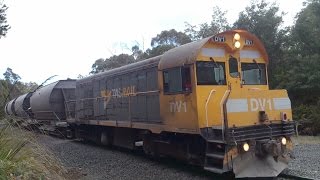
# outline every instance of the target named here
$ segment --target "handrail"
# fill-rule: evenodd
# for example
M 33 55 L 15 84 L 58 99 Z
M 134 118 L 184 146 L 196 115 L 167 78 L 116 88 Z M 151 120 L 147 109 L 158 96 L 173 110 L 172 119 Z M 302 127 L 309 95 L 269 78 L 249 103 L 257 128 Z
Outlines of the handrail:
M 130 93 L 125 96 L 122 97 L 125 97 L 134 96 L 142 94 L 147 94 L 158 93 L 161 91 L 157 90 L 152 90 L 154 91 L 144 91 L 140 92 Z M 112 96 L 98 96 L 100 97 L 89 98 L 85 98 L 79 99 L 79 101 L 94 100 L 102 99 L 108 97 L 114 97 Z M 67 100 L 69 101 L 64 101 L 68 103 L 71 102 L 76 102 L 76 100 Z
M 221 112 L 222 112 L 221 115 L 221 122 L 222 138 L 224 142 L 224 127 L 225 113 L 228 113 L 226 112 L 224 112 L 224 105 L 226 103 L 226 99 L 227 100 L 230 93 L 230 90 L 226 90 L 221 100 L 220 104 Z M 226 111 L 226 108 L 225 110 Z
M 207 126 L 205 127 L 208 127 L 208 108 L 207 110 L 208 103 L 210 99 L 213 92 L 216 92 L 215 88 L 214 90 L 213 88 L 210 92 L 209 96 L 208 97 L 205 105 L 206 115 L 206 124 Z
M 262 89 L 258 88 L 248 88 L 249 92 L 250 90 L 253 91 L 260 91 Z

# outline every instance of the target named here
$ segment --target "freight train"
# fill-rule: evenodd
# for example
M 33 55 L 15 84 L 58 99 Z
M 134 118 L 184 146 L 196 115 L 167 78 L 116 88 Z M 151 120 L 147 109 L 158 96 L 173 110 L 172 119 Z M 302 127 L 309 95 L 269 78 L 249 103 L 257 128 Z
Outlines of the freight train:
M 270 90 L 268 84 L 267 68 L 268 56 L 262 43 L 255 35 L 243 30 L 231 30 L 169 50 L 162 55 L 97 74 L 78 80 L 61 80 L 43 87 L 32 93 L 25 94 L 7 103 L 5 110 L 6 114 L 21 117 L 26 122 L 37 123 L 38 127 L 51 132 L 58 132 L 70 138 L 77 138 L 94 141 L 103 145 L 116 146 L 132 149 L 141 148 L 148 155 L 156 157 L 161 156 L 168 156 L 201 166 L 208 171 L 216 173 L 234 172 L 236 178 L 247 177 L 275 177 L 286 168 L 292 153 L 292 142 L 291 137 L 294 133 L 291 107 L 291 103 L 286 90 Z

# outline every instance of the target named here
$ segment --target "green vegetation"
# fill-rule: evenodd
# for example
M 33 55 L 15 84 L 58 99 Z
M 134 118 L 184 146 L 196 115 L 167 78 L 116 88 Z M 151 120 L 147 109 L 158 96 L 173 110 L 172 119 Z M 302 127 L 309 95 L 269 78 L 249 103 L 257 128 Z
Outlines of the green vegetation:
M 7 34 L 7 32 L 10 28 L 10 27 L 7 23 L 6 12 L 8 8 L 5 4 L 4 5 L 2 0 L 0 3 L 0 39 Z
M 5 118 L 0 121 L 1 125 L 0 130 L 0 180 L 13 179 L 66 179 L 67 171 L 65 171 L 63 167 L 59 161 L 55 160 L 53 155 L 49 151 L 42 147 L 37 143 L 35 134 L 10 125 Z
M 3 73 L 5 79 L 0 79 L 0 119 L 4 118 L 5 115 L 4 108 L 6 104 L 7 103 L 14 98 L 15 98 L 21 95 L 32 91 L 36 89 L 38 86 L 36 83 L 32 82 L 27 83 L 21 82 L 20 81 L 21 78 L 18 74 L 14 73 L 12 69 L 8 67 L 5 73 Z
M 6 72 L 3 74 L 5 79 L 0 79 L 0 180 L 13 179 L 66 179 L 66 172 L 60 162 L 56 161 L 51 153 L 39 145 L 36 141 L 35 135 L 25 131 L 17 127 L 13 127 L 4 116 L 4 105 L 10 100 L 24 93 L 34 90 L 38 85 L 32 82 L 28 83 L 24 83 L 20 82 L 20 76 L 14 73 L 11 68 L 7 68 Z M 7 6 L 0 1 L 0 38 L 6 35 L 10 27 L 7 23 L 6 14 Z

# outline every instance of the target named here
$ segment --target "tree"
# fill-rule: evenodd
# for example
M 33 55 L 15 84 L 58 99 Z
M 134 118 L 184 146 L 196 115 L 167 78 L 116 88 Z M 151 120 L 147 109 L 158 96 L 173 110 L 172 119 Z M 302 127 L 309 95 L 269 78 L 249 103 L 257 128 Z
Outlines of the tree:
M 182 32 L 178 32 L 174 29 L 170 29 L 172 30 L 165 30 L 163 31 L 151 40 L 151 45 L 152 47 L 156 47 L 162 45 L 166 45 L 174 47 L 178 46 L 191 42 L 191 40 L 186 34 Z
M 98 58 L 92 66 L 92 72 L 91 70 L 90 74 L 95 74 L 101 72 L 103 72 L 105 70 L 106 66 L 105 60 L 103 58 L 99 58 L 99 60 Z M 82 79 L 82 76 L 81 77 Z
M 288 56 L 287 58 L 291 60 L 292 64 L 289 72 L 288 73 L 288 79 L 289 83 L 285 87 L 294 92 L 301 91 L 305 92 L 308 91 L 308 95 L 315 94 L 320 94 L 320 75 L 320 43 L 317 38 L 320 33 L 320 0 L 313 0 L 303 9 L 301 11 L 297 16 L 296 24 L 293 26 L 291 34 L 291 45 L 288 51 Z
M 284 47 L 287 40 L 288 28 L 280 29 L 280 25 L 281 25 L 283 21 L 283 17 L 284 13 L 279 11 L 279 7 L 275 3 L 271 4 L 265 2 L 265 0 L 259 1 L 252 1 L 250 5 L 246 7 L 244 11 L 240 12 L 238 20 L 234 23 L 233 28 L 238 29 L 244 29 L 256 35 L 264 44 L 269 55 L 269 78 L 271 87 L 275 87 L 278 82 L 274 82 L 274 77 L 279 68 L 282 69 L 282 67 L 279 67 L 279 64 L 283 64 L 282 60 L 284 55 Z
M 3 73 L 5 80 L 2 80 L 1 84 L 4 89 L 3 89 L 4 91 L 2 92 L 5 97 L 3 100 L 5 102 L 9 99 L 16 97 L 22 93 L 21 89 L 18 87 L 21 87 L 21 82 L 19 81 L 21 78 L 18 74 L 14 73 L 12 69 L 8 67 L 5 73 Z
M 295 26 L 293 27 L 292 34 L 292 39 L 294 44 L 294 48 L 296 48 L 299 53 L 303 55 L 303 56 L 312 54 L 316 54 L 320 52 L 320 42 L 318 36 L 319 38 L 320 32 L 320 0 L 313 0 L 308 2 L 310 3 L 303 9 L 301 11 L 297 16 L 297 20 Z
M 187 43 L 191 42 L 191 41 L 190 37 L 186 34 L 182 32 L 179 32 L 174 29 L 170 29 L 172 30 L 165 30 L 163 31 L 155 37 L 152 38 L 151 43 L 152 48 L 147 49 L 144 55 L 142 56 L 145 58 L 149 58 L 161 55 L 167 51 L 175 47 L 180 46 Z
M 20 77 L 18 74 L 14 73 L 12 69 L 8 67 L 5 73 L 3 73 L 5 79 L 0 79 L 0 117 L 1 119 L 4 115 L 4 107 L 6 103 L 10 100 L 19 96 L 20 95 L 33 91 L 38 86 L 36 83 L 32 82 L 26 83 L 20 82 Z
M 147 49 L 145 53 L 146 53 L 146 57 L 149 58 L 161 55 L 165 53 L 167 51 L 177 46 L 169 45 L 164 44 L 166 45 L 160 45 L 152 48 Z
M 6 80 L 13 85 L 14 84 L 20 80 L 21 78 L 18 74 L 14 73 L 12 69 L 8 67 L 6 71 L 3 75 L 4 75 L 5 79 Z
M 95 61 L 95 62 L 92 66 L 92 70 L 90 73 L 90 74 L 94 74 L 102 72 L 119 67 L 135 62 L 135 57 L 134 59 L 133 55 L 123 54 L 119 54 L 121 55 L 114 55 L 109 58 L 106 58 L 105 60 L 101 58 Z
M 227 30 L 230 29 L 230 26 L 225 16 L 226 16 L 226 11 L 222 11 L 219 7 L 215 6 L 213 9 L 213 13 L 211 22 L 209 23 L 204 23 L 199 25 L 199 29 L 197 26 L 190 25 L 189 23 L 186 23 L 185 35 L 186 33 L 192 41 L 193 39 L 193 41 L 205 38 L 219 33 Z
M 7 12 L 8 7 L 4 4 L 1 2 L 0 3 L 0 39 L 7 34 L 7 32 L 10 28 L 10 27 L 7 23 L 6 10 Z
M 148 58 L 148 54 L 145 52 L 144 52 L 141 50 L 140 49 L 139 45 L 135 45 L 131 48 L 132 54 L 133 58 L 134 56 L 135 61 L 138 61 Z
M 38 88 L 38 84 L 34 82 L 22 82 L 19 89 L 20 89 L 22 93 L 25 93 L 32 92 Z
M 286 54 L 285 59 L 287 70 L 280 74 L 279 75 L 280 82 L 279 87 L 287 88 L 292 101 L 294 116 L 295 120 L 308 120 L 312 123 L 306 126 L 312 131 L 307 133 L 320 133 L 320 111 L 319 107 L 320 103 L 320 49 L 320 42 L 317 40 L 320 33 L 320 0 L 312 0 L 305 4 L 308 5 L 298 13 L 295 25 L 293 26 L 290 34 L 289 45 Z

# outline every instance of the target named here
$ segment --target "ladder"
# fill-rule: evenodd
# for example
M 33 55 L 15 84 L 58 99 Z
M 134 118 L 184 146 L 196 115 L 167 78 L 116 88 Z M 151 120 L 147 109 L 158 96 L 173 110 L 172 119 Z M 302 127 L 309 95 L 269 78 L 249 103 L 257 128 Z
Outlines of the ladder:
M 217 140 L 207 140 L 206 145 L 205 160 L 204 164 L 204 168 L 207 172 L 208 171 L 215 173 L 220 174 L 224 173 L 228 171 L 223 168 L 224 167 L 225 149 L 225 144 L 223 141 Z

